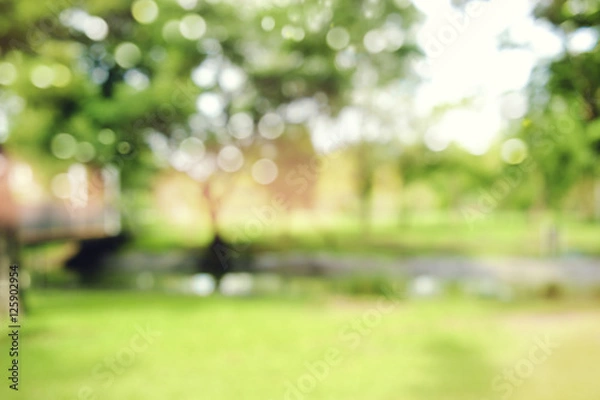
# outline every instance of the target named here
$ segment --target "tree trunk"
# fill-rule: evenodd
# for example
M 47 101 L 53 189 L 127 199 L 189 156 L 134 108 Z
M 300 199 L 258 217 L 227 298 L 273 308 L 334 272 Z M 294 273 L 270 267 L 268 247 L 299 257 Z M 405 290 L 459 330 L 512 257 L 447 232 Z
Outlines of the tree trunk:
M 212 235 L 211 239 L 202 256 L 199 261 L 198 272 L 202 272 L 210 274 L 214 278 L 215 284 L 215 293 L 220 292 L 221 282 L 223 277 L 229 268 L 230 259 L 232 256 L 231 252 L 221 237 L 218 218 L 219 216 L 219 208 L 220 202 L 215 195 L 211 180 L 209 178 L 204 185 L 202 193 L 209 212 L 210 228 Z
M 218 236 L 219 232 L 218 216 L 219 212 L 219 201 L 215 197 L 211 181 L 209 179 L 205 184 L 202 191 L 205 202 L 206 202 L 209 213 L 210 227 L 212 234 L 213 239 Z
M 358 166 L 360 170 L 358 171 L 359 198 L 360 204 L 359 209 L 359 213 L 361 228 L 361 234 L 366 236 L 370 234 L 372 216 L 371 212 L 371 208 L 374 180 L 374 172 L 371 160 L 369 154 L 369 150 L 366 143 L 361 143 L 359 148 L 358 157 Z

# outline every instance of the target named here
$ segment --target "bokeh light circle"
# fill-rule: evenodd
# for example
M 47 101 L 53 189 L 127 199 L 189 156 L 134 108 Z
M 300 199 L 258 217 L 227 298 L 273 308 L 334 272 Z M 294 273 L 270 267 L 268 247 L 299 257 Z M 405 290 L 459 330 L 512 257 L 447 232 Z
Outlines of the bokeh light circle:
M 0 62 L 0 85 L 9 85 L 13 83 L 17 77 L 17 70 L 13 64 L 9 62 Z
M 228 145 L 223 148 L 218 154 L 217 159 L 217 163 L 219 167 L 224 171 L 229 172 L 234 172 L 238 170 L 242 167 L 244 162 L 244 158 L 242 152 L 236 147 L 232 145 Z
M 84 32 L 89 39 L 96 41 L 101 41 L 105 39 L 108 35 L 109 29 L 108 25 L 105 20 L 99 17 L 91 16 L 85 19 Z
M 230 119 L 228 123 L 228 129 L 232 136 L 238 139 L 244 139 L 252 135 L 254 127 L 253 119 L 250 114 L 242 112 L 233 115 Z
M 334 50 L 341 50 L 345 48 L 349 44 L 350 40 L 350 35 L 346 29 L 342 27 L 335 27 L 331 29 L 327 34 L 326 39 L 328 46 Z
M 285 125 L 283 120 L 278 114 L 272 113 L 266 113 L 260 120 L 258 124 L 259 133 L 263 137 L 267 139 L 274 139 L 278 137 L 283 133 L 285 129 Z
M 504 162 L 514 165 L 520 164 L 524 161 L 528 154 L 527 146 L 525 142 L 520 139 L 515 138 L 507 140 L 502 146 L 501 151 L 501 156 Z
M 98 141 L 103 144 L 105 145 L 109 145 L 114 143 L 116 138 L 116 136 L 113 130 L 109 129 L 102 129 L 98 134 Z
M 179 146 L 179 149 L 191 160 L 198 160 L 202 158 L 205 154 L 205 146 L 203 142 L 199 139 L 194 137 L 184 139 Z
M 252 167 L 252 176 L 254 180 L 258 183 L 263 185 L 267 185 L 273 182 L 277 178 L 278 174 L 278 168 L 276 164 L 271 159 L 264 158 L 255 162 Z
M 261 21 L 261 26 L 263 30 L 268 31 L 272 31 L 275 27 L 275 21 L 272 17 L 268 16 L 265 16 Z
M 67 173 L 62 173 L 57 175 L 52 179 L 51 184 L 51 189 L 53 193 L 57 198 L 64 199 L 68 199 L 71 194 L 71 185 L 69 177 Z
M 207 28 L 205 20 L 200 16 L 196 14 L 189 14 L 182 18 L 179 25 L 179 29 L 182 36 L 190 40 L 196 40 L 201 38 L 205 33 Z
M 132 14 L 136 21 L 142 24 L 149 24 L 155 21 L 159 13 L 159 9 L 157 5 L 154 1 L 150 0 L 139 0 L 134 2 L 131 8 Z
M 117 46 L 115 50 L 115 60 L 119 66 L 126 69 L 134 67 L 141 59 L 142 54 L 138 46 L 132 43 L 128 42 L 124 42 Z
M 78 162 L 86 163 L 90 161 L 95 157 L 96 153 L 94 146 L 88 142 L 80 142 L 77 146 L 75 157 Z
M 55 157 L 65 160 L 70 158 L 74 156 L 77 150 L 77 142 L 73 136 L 67 133 L 58 133 L 53 139 L 51 143 L 51 150 Z
M 40 65 L 33 68 L 30 78 L 33 85 L 38 88 L 43 89 L 47 88 L 51 86 L 54 80 L 54 71 L 51 67 L 44 65 Z

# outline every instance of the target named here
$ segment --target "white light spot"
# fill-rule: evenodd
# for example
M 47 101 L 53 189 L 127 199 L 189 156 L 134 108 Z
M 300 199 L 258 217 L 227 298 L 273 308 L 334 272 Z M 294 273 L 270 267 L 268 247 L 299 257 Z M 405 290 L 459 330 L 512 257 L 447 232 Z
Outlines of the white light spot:
M 267 139 L 274 139 L 278 137 L 283 133 L 285 129 L 285 125 L 283 120 L 278 114 L 272 113 L 266 113 L 260 120 L 258 124 L 258 128 L 260 135 Z
M 178 4 L 184 9 L 189 10 L 194 9 L 197 5 L 197 0 L 177 0 Z
M 77 150 L 77 143 L 74 137 L 67 133 L 60 133 L 54 137 L 51 143 L 51 151 L 57 158 L 62 159 L 66 159 L 70 158 L 74 156 Z
M 17 71 L 15 67 L 12 63 L 8 62 L 0 62 L 0 85 L 9 85 L 13 83 L 16 79 L 17 75 Z
M 84 163 L 91 161 L 95 155 L 95 150 L 94 146 L 90 143 L 86 142 L 80 142 L 77 146 L 75 157 L 77 161 Z
M 102 129 L 98 134 L 98 138 L 99 142 L 105 145 L 109 145 L 114 143 L 116 136 L 114 132 L 110 129 Z
M 241 296 L 248 295 L 252 293 L 253 285 L 253 276 L 248 273 L 231 273 L 224 276 L 220 286 L 220 291 L 223 295 L 228 296 Z
M 210 118 L 216 118 L 220 116 L 223 112 L 225 106 L 225 102 L 224 98 L 220 95 L 212 92 L 207 92 L 209 93 L 204 93 L 199 96 L 196 103 L 198 110 L 206 116 Z
M 394 0 L 394 3 L 398 8 L 403 9 L 404 9 L 410 6 L 411 5 L 411 1 L 409 0 Z
M 252 135 L 254 129 L 254 125 L 253 120 L 250 114 L 241 112 L 233 115 L 230 119 L 228 123 L 228 129 L 232 136 L 238 139 L 244 139 Z
M 258 183 L 263 185 L 267 185 L 273 182 L 277 178 L 278 174 L 278 169 L 276 164 L 272 160 L 264 158 L 266 159 L 261 159 L 255 162 L 252 167 L 252 176 L 254 180 Z
M 176 20 L 169 20 L 163 25 L 162 32 L 163 37 L 166 41 L 171 42 L 175 41 L 182 38 L 180 31 L 180 21 Z
M 216 288 L 216 284 L 214 279 L 211 275 L 203 273 L 204 274 L 197 274 L 192 277 L 190 285 L 190 288 L 193 293 L 200 296 L 208 296 L 212 294 Z
M 142 24 L 149 24 L 155 21 L 159 13 L 159 9 L 157 5 L 154 1 L 150 0 L 139 0 L 134 2 L 131 9 L 133 17 L 138 22 Z
M 209 178 L 217 169 L 217 163 L 216 158 L 214 154 L 208 154 L 202 159 L 198 162 L 188 171 L 188 175 L 192 177 L 194 180 L 202 182 Z
M 206 30 L 206 23 L 202 17 L 198 15 L 194 14 L 191 14 L 184 16 L 179 25 L 180 34 L 187 39 L 192 40 L 196 40 L 201 38 L 205 34 Z
M 182 141 L 179 148 L 189 159 L 189 160 L 194 162 L 200 160 L 205 154 L 205 146 L 203 142 L 199 139 L 194 137 L 190 137 Z
M 304 29 L 290 25 L 285 25 L 282 29 L 281 34 L 284 39 L 293 40 L 297 42 L 299 42 L 303 40 L 305 36 L 305 32 Z
M 423 137 L 425 145 L 431 150 L 435 152 L 439 152 L 444 150 L 448 147 L 449 143 L 448 138 L 442 136 L 438 129 L 432 128 L 427 131 Z
M 293 124 L 298 124 L 303 123 L 307 121 L 312 117 L 317 115 L 319 111 L 319 106 L 316 100 L 312 98 L 303 98 L 294 101 L 289 104 L 285 109 L 285 114 L 287 121 Z
M 119 44 L 115 50 L 115 61 L 123 68 L 127 69 L 135 66 L 140 60 L 142 55 L 140 49 L 135 44 L 128 42 Z
M 220 68 L 220 62 L 214 59 L 207 59 L 199 66 L 192 71 L 192 81 L 198 86 L 202 88 L 211 88 L 216 84 L 217 80 L 218 73 Z
M 354 48 L 347 48 L 337 54 L 335 60 L 336 67 L 341 70 L 345 70 L 353 68 L 356 66 L 356 54 Z
M 515 138 L 506 141 L 502 146 L 501 152 L 501 156 L 504 162 L 514 165 L 519 164 L 523 162 L 527 156 L 527 146 L 522 140 Z
M 368 88 L 373 86 L 378 83 L 379 78 L 379 74 L 377 70 L 371 65 L 367 63 L 363 62 L 358 67 L 354 74 L 353 79 L 354 83 L 357 87 Z
M 572 34 L 570 36 L 568 42 L 568 49 L 571 54 L 578 54 L 588 52 L 594 49 L 598 43 L 598 34 L 596 30 L 592 28 L 582 28 L 577 30 Z
M 314 7 L 313 11 L 309 11 L 305 13 L 304 19 L 308 29 L 312 32 L 319 32 L 330 23 L 333 15 L 332 10 L 328 8 Z
M 218 54 L 222 52 L 222 47 L 220 42 L 216 39 L 203 39 L 199 45 L 198 46 L 199 51 L 210 55 L 214 55 Z
M 224 171 L 229 172 L 234 172 L 238 170 L 242 167 L 244 162 L 244 158 L 242 153 L 237 147 L 230 145 L 223 147 L 219 153 L 217 159 L 217 163 L 220 168 Z
M 268 16 L 264 16 L 261 22 L 261 26 L 263 30 L 268 31 L 272 31 L 275 27 L 275 21 L 272 17 Z
M 57 175 L 52 179 L 51 184 L 51 189 L 53 193 L 57 198 L 64 199 L 68 199 L 71 195 L 71 185 L 69 177 L 67 173 L 62 173 Z
M 88 13 L 80 9 L 72 8 L 68 8 L 61 12 L 59 16 L 60 20 L 67 26 L 73 27 L 75 29 L 83 33 L 89 17 L 90 17 Z
M 21 163 L 16 163 L 10 171 L 9 174 L 9 183 L 11 187 L 17 190 L 21 190 L 26 188 L 33 183 L 33 173 L 31 168 L 29 165 Z
M 228 66 L 223 70 L 219 76 L 219 84 L 224 91 L 229 92 L 234 92 L 240 90 L 246 82 L 246 76 L 243 70 L 236 66 Z
M 385 36 L 378 30 L 371 30 L 364 35 L 363 43 L 368 52 L 373 54 L 378 53 L 384 50 L 387 46 L 387 42 Z
M 440 284 L 438 280 L 431 276 L 426 275 L 422 275 L 417 277 L 410 283 L 409 288 L 409 292 L 412 296 L 417 297 L 431 297 L 439 294 L 441 290 Z
M 187 171 L 191 168 L 192 164 L 186 155 L 180 150 L 175 150 L 170 155 L 169 159 L 171 166 L 177 170 L 182 172 Z
M 0 143 L 2 143 L 6 141 L 8 137 L 9 133 L 9 125 L 7 116 L 5 112 L 1 110 L 0 111 Z M 0 153 L 0 160 L 4 160 L 4 158 Z
M 383 33 L 387 43 L 386 46 L 386 50 L 390 52 L 394 52 L 402 47 L 405 41 L 405 36 L 403 31 L 396 25 L 389 24 L 384 27 Z
M 109 28 L 106 22 L 102 18 L 93 16 L 88 16 L 85 20 L 84 31 L 85 35 L 92 40 L 96 41 L 100 41 L 104 40 L 107 36 L 109 32 Z
M 345 48 L 349 44 L 350 40 L 350 36 L 348 32 L 345 28 L 341 27 L 335 27 L 330 29 L 326 36 L 326 40 L 329 47 L 335 50 L 341 50 Z
M 81 164 L 74 164 L 69 167 L 68 174 L 70 190 L 69 200 L 71 207 L 75 209 L 86 207 L 88 203 L 88 177 L 86 168 Z
M 130 86 L 138 90 L 143 90 L 148 87 L 150 82 L 148 76 L 136 69 L 129 69 L 124 75 L 124 81 Z
M 43 89 L 50 87 L 53 82 L 54 78 L 54 70 L 50 67 L 45 65 L 41 65 L 34 68 L 31 73 L 31 80 L 34 86 Z
M 516 92 L 507 95 L 502 99 L 501 106 L 501 110 L 502 114 L 505 118 L 513 120 L 522 118 L 527 113 L 528 107 L 528 102 L 527 98 L 524 94 Z

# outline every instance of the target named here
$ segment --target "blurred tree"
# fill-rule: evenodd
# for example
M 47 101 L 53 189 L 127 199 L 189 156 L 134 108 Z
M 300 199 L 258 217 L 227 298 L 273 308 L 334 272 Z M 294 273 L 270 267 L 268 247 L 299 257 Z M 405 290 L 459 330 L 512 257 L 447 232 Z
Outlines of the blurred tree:
M 530 114 L 523 127 L 523 136 L 528 142 L 531 154 L 537 165 L 544 184 L 544 188 L 541 201 L 543 205 L 557 209 L 565 195 L 574 185 L 583 183 L 592 198 L 595 194 L 595 206 L 588 207 L 587 214 L 600 220 L 600 72 L 597 67 L 600 60 L 600 47 L 597 41 L 600 24 L 600 5 L 595 1 L 579 1 L 553 0 L 539 4 L 535 11 L 536 16 L 551 23 L 563 38 L 566 51 L 557 58 L 542 66 L 536 73 L 545 75 L 547 79 L 538 80 L 543 84 L 532 84 L 532 101 Z M 586 48 L 579 48 L 573 39 L 577 36 L 587 36 L 591 38 L 591 45 Z
M 450 211 L 465 211 L 464 207 L 477 209 L 481 213 L 476 201 L 481 195 L 481 188 L 489 188 L 503 174 L 493 154 L 480 155 L 473 155 L 453 144 L 443 151 L 437 152 L 431 150 L 421 143 L 404 147 L 399 159 L 398 166 L 399 173 L 403 181 L 403 185 L 408 188 L 412 185 L 425 182 L 434 190 L 439 200 L 440 206 Z M 409 214 L 406 210 L 402 209 L 400 214 L 405 215 Z M 471 206 L 465 203 L 474 202 Z
M 410 74 L 411 58 L 418 53 L 413 25 L 419 19 L 416 9 L 407 1 L 356 1 L 358 9 L 340 1 L 292 1 L 259 3 L 227 1 L 198 2 L 193 0 L 138 0 L 130 2 L 90 0 L 84 3 L 39 4 L 9 0 L 2 2 L 2 60 L 0 64 L 2 97 L 17 103 L 18 115 L 12 118 L 7 145 L 37 163 L 49 179 L 75 162 L 94 170 L 113 165 L 121 175 L 126 202 L 136 190 L 144 190 L 156 167 L 171 167 L 186 173 L 203 185 L 216 238 L 220 203 L 214 187 L 220 174 L 247 171 L 251 161 L 267 157 L 254 149 L 291 132 L 293 126 L 306 125 L 317 115 L 335 115 L 360 92 L 365 99 Z M 223 197 L 231 192 L 224 188 Z
M 420 16 L 409 1 L 356 1 L 353 8 L 343 1 L 315 1 L 289 2 L 288 7 L 267 7 L 259 13 L 260 25 L 266 38 L 247 48 L 254 51 L 247 69 L 256 82 L 259 92 L 271 107 L 283 104 L 289 105 L 283 109 L 288 121 L 308 122 L 310 113 L 296 117 L 299 99 L 316 113 L 338 115 L 352 105 L 353 112 L 360 114 L 357 135 L 361 145 L 356 146 L 357 174 L 357 196 L 360 201 L 359 214 L 364 231 L 368 230 L 374 174 L 378 163 L 382 162 L 375 148 L 369 141 L 380 141 L 385 129 L 394 130 L 394 125 L 385 126 L 392 116 L 405 114 L 406 110 L 400 110 L 392 104 L 391 109 L 378 108 L 377 98 L 387 96 L 391 98 L 398 93 L 401 81 L 415 78 L 410 64 L 418 54 L 414 27 Z M 312 135 L 328 135 L 328 138 L 314 138 L 321 143 L 326 142 L 327 151 L 343 146 L 354 147 L 357 138 L 350 138 L 350 132 L 342 132 L 337 138 L 330 132 L 320 131 Z M 379 125 L 373 134 L 370 124 L 373 120 Z M 305 99 L 312 99 L 319 107 L 311 106 Z

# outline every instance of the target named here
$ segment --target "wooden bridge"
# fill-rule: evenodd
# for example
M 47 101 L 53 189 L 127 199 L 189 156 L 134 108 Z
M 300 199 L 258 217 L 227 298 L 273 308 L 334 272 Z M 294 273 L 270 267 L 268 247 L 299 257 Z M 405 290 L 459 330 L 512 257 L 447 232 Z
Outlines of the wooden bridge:
M 18 231 L 21 244 L 37 244 L 50 241 L 63 240 L 79 240 L 97 238 L 117 235 L 121 231 L 120 220 L 120 214 L 116 208 L 109 206 L 95 206 L 79 209 L 74 212 L 64 205 L 59 203 L 50 203 L 35 207 L 22 207 L 19 211 L 20 216 Z

